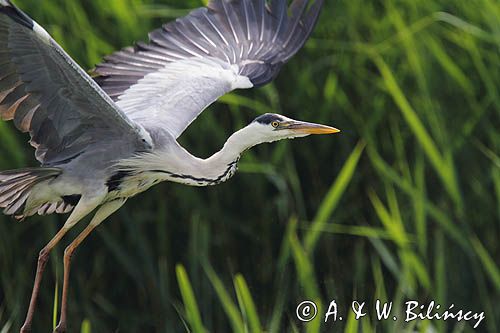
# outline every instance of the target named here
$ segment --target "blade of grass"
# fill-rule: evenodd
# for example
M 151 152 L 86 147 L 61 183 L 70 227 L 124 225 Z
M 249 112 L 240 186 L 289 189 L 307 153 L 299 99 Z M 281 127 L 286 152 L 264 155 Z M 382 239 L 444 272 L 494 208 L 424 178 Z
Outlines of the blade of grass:
M 401 269 L 392 253 L 382 241 L 373 237 L 370 241 L 377 252 L 380 258 L 385 265 L 389 270 L 395 277 L 399 277 L 401 274 Z
M 403 226 L 398 218 L 393 216 L 389 211 L 383 204 L 379 198 L 373 190 L 369 190 L 369 197 L 371 201 L 377 215 L 394 242 L 398 244 L 401 247 L 405 247 L 409 241 Z
M 58 282 L 56 281 L 54 289 L 53 306 L 53 315 L 52 319 L 53 329 L 54 331 L 57 325 L 58 315 L 59 306 L 58 305 L 59 296 L 58 293 Z
M 194 333 L 203 333 L 207 331 L 204 327 L 202 321 L 195 296 L 190 282 L 185 269 L 182 265 L 178 264 L 176 267 L 176 273 L 179 287 L 183 301 L 186 315 L 188 321 Z
M 496 43 L 494 36 L 482 29 L 477 26 L 470 23 L 452 14 L 445 12 L 436 12 L 434 15 L 437 20 L 447 23 L 473 36 L 485 41 L 489 42 Z
M 375 257 L 377 256 L 372 256 L 371 260 L 372 274 L 374 280 L 375 286 L 375 299 L 378 299 L 384 302 L 388 300 L 387 292 L 384 280 L 382 269 L 379 258 Z
M 226 290 L 224 285 L 217 275 L 213 268 L 207 261 L 203 261 L 202 264 L 205 271 L 214 289 L 225 312 L 230 321 L 232 327 L 234 332 L 244 332 L 245 325 L 237 307 L 232 300 L 230 295 Z
M 478 238 L 474 236 L 475 237 L 471 237 L 471 242 L 477 255 L 482 263 L 484 268 L 497 291 L 500 291 L 500 270 L 499 268 L 486 249 Z
M 492 174 L 492 178 L 494 185 L 496 195 L 497 209 L 497 221 L 500 226 L 500 171 L 499 173 L 496 167 L 492 167 L 491 174 Z
M 249 328 L 251 333 L 262 333 L 261 324 L 257 312 L 255 304 L 253 300 L 247 284 L 245 280 L 241 274 L 236 274 L 234 281 L 235 289 L 237 294 L 241 309 L 248 323 Z
M 289 233 L 290 237 L 289 241 L 291 248 L 298 277 L 298 280 L 305 292 L 304 298 L 315 303 L 317 307 L 317 313 L 322 315 L 322 305 L 319 288 L 317 284 L 313 265 L 301 244 L 297 236 L 296 231 L 297 220 L 293 219 L 288 223 L 294 227 L 292 227 L 293 233 Z M 322 324 L 321 315 L 317 315 L 314 319 L 306 323 L 306 331 L 311 333 L 320 332 L 321 324 Z
M 470 93 L 474 91 L 474 89 L 470 80 L 462 70 L 456 63 L 448 54 L 442 44 L 434 38 L 428 38 L 426 44 L 426 45 L 442 67 L 461 87 L 463 92 Z
M 398 106 L 403 115 L 405 120 L 424 150 L 435 170 L 442 180 L 445 187 L 452 198 L 455 202 L 457 208 L 463 207 L 462 201 L 458 185 L 456 181 L 454 168 L 441 154 L 439 150 L 416 113 L 413 109 L 397 82 L 391 70 L 385 61 L 378 55 L 374 54 L 373 59 L 381 74 L 387 89 Z
M 349 311 L 349 313 L 347 319 L 346 326 L 344 332 L 347 333 L 358 333 L 359 331 L 359 322 L 361 321 L 356 319 L 354 311 Z
M 92 332 L 91 328 L 91 324 L 89 320 L 87 319 L 85 319 L 82 323 L 80 332 L 83 333 L 90 333 Z
M 445 242 L 442 231 L 438 230 L 435 234 L 433 239 L 436 246 L 434 252 L 435 257 L 434 268 L 434 294 L 438 303 L 442 304 L 446 304 L 447 297 L 446 292 L 446 259 Z M 440 321 L 436 323 L 439 332 L 447 332 L 447 325 L 445 321 Z
M 464 236 L 462 231 L 451 220 L 447 213 L 444 212 L 427 199 L 425 205 L 426 210 L 433 219 L 447 231 L 449 236 L 455 240 L 466 252 L 470 253 L 470 249 L 468 239 Z M 375 149 L 370 146 L 369 145 L 367 151 L 370 159 L 378 171 L 386 178 L 395 184 L 407 194 L 414 198 L 418 196 L 418 192 L 411 183 L 399 176 L 381 157 Z
M 424 256 L 426 256 L 427 246 L 427 216 L 425 206 L 426 193 L 425 174 L 425 165 L 423 155 L 421 152 L 418 152 L 416 157 L 415 168 L 415 184 L 417 189 L 416 194 L 413 198 L 413 205 L 415 216 L 415 220 L 417 240 L 418 245 L 420 253 Z
M 354 226 L 330 223 L 330 224 L 324 226 L 322 229 L 317 229 L 324 233 L 328 233 L 349 235 L 361 237 L 383 239 L 392 239 L 392 236 L 386 231 L 382 229 L 369 226 Z M 308 230 L 308 227 L 303 229 Z
M 338 204 L 347 187 L 352 179 L 365 146 L 364 142 L 359 142 L 345 163 L 339 174 L 324 199 L 318 211 L 310 229 L 305 236 L 304 247 L 307 253 L 312 253 L 321 234 L 321 230 L 325 225 Z

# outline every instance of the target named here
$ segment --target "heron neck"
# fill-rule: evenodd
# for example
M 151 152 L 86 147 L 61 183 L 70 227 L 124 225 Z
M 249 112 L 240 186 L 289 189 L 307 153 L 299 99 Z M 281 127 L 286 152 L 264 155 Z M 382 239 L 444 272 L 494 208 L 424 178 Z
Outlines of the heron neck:
M 225 181 L 233 175 L 237 169 L 237 164 L 239 161 L 242 153 L 258 143 L 251 136 L 245 128 L 236 132 L 228 138 L 222 149 L 217 152 L 208 158 L 200 160 L 200 168 L 203 174 L 218 178 L 222 181 Z
M 257 142 L 253 142 L 255 139 L 251 137 L 246 128 L 243 128 L 230 136 L 224 145 L 222 149 L 214 154 L 210 157 L 204 160 L 204 161 L 212 167 L 216 168 L 235 161 L 239 160 L 242 153 L 257 144 Z
M 237 169 L 237 164 L 243 152 L 258 143 L 248 130 L 244 128 L 231 136 L 226 142 L 222 149 L 208 158 L 204 159 L 196 157 L 190 153 L 175 141 L 175 144 L 170 143 L 161 148 L 156 152 L 144 154 L 137 160 L 132 160 L 133 164 L 141 163 L 139 165 L 135 165 L 134 169 L 147 169 L 154 178 L 166 181 L 172 181 L 194 186 L 204 186 L 215 185 L 225 181 L 234 175 Z

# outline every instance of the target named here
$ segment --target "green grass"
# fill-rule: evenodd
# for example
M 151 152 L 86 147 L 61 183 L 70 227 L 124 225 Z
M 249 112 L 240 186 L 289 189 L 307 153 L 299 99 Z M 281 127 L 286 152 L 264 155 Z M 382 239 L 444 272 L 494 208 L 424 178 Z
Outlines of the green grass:
M 85 332 L 431 332 L 474 332 L 470 323 L 447 321 L 406 322 L 377 321 L 374 311 L 359 321 L 345 311 L 352 300 L 365 300 L 369 306 L 377 299 L 393 302 L 400 318 L 405 300 L 436 301 L 446 308 L 453 302 L 455 307 L 485 312 L 486 318 L 477 332 L 498 332 L 500 328 L 500 133 L 500 3 L 495 0 L 462 1 L 422 0 L 391 1 L 327 0 L 320 21 L 310 41 L 270 86 L 224 96 L 192 125 L 180 141 L 193 153 L 204 158 L 220 148 L 230 134 L 264 112 L 279 112 L 294 118 L 330 124 L 343 131 L 332 137 L 313 137 L 257 147 L 244 155 L 237 175 L 224 185 L 208 188 L 194 188 L 165 183 L 134 199 L 99 228 L 79 249 L 72 268 L 69 310 L 69 330 Z M 146 38 L 147 32 L 205 2 L 197 0 L 72 0 L 20 0 L 14 1 L 44 26 L 84 68 L 91 69 L 106 54 Z M 64 222 L 64 216 L 37 217 L 20 224 L 0 215 L 0 333 L 15 331 L 22 324 L 29 299 L 38 252 Z M 34 324 L 34 332 L 50 331 L 57 303 L 56 281 L 62 282 L 62 244 L 50 259 Z M 16 132 L 11 123 L 0 123 L 0 170 L 36 165 L 27 137 Z M 322 316 L 333 298 L 339 305 L 345 320 L 325 324 L 321 315 L 307 324 L 297 321 L 294 308 L 304 300 L 315 300 Z M 65 244 L 80 231 L 83 225 L 70 232 Z

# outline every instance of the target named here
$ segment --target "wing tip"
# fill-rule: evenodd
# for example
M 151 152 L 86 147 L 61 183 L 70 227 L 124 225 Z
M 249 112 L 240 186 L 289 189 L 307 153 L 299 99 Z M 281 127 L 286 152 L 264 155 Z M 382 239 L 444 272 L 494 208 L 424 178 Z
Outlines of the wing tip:
M 318 22 L 324 2 L 324 0 L 296 0 L 290 5 L 300 7 L 299 1 L 303 1 L 306 6 L 303 12 L 298 13 L 298 17 L 290 17 L 289 19 L 297 20 L 298 24 L 302 30 L 302 34 L 298 38 L 294 38 L 295 30 L 290 31 L 286 42 L 285 43 L 285 47 L 288 51 L 282 60 L 286 62 L 292 57 L 306 44 Z
M 17 7 L 9 0 L 0 0 L 0 13 L 4 14 L 8 16 L 16 22 L 32 30 L 33 30 L 35 25 L 34 21 L 30 18 L 22 11 Z

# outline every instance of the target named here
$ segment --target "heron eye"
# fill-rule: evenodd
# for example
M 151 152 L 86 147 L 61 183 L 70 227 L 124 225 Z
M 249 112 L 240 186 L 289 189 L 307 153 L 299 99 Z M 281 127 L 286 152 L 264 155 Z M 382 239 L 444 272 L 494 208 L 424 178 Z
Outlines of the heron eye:
M 280 124 L 276 121 L 274 121 L 271 123 L 272 127 L 277 128 L 279 125 Z

